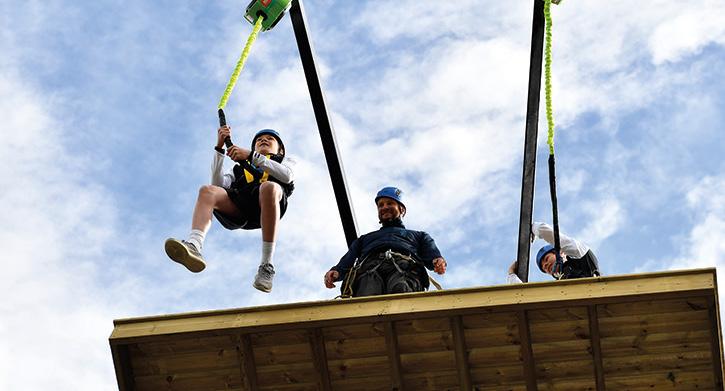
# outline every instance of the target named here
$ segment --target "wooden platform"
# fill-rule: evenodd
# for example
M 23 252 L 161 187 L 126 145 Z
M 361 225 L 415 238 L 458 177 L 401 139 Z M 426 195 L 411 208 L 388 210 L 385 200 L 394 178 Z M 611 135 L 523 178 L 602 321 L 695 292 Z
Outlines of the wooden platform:
M 116 320 L 110 343 L 120 390 L 474 390 L 723 390 L 722 345 L 715 269 L 694 270 L 503 286 L 486 287 L 356 299 L 315 302 Z

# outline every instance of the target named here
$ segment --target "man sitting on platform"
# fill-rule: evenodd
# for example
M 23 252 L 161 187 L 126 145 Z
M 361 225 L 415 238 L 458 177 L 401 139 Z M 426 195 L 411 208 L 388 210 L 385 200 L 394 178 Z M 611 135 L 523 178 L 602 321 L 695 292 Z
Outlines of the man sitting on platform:
M 385 187 L 378 192 L 375 201 L 377 207 L 379 220 L 382 225 L 380 229 L 361 236 L 352 243 L 349 249 L 336 266 L 332 267 L 323 277 L 326 288 L 335 288 L 335 281 L 344 281 L 341 288 L 343 296 L 363 296 L 422 291 L 428 288 L 429 280 L 426 268 L 442 275 L 446 270 L 447 264 L 430 235 L 425 232 L 406 229 L 401 220 L 407 211 L 402 201 L 402 191 L 394 187 Z

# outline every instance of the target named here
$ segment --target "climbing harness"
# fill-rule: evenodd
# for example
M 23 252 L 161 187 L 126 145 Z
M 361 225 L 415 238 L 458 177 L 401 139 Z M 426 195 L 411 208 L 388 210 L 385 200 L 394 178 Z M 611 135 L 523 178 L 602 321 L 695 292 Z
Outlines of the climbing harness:
M 377 271 L 385 262 L 390 262 L 396 270 L 402 276 L 407 276 L 408 274 L 395 260 L 405 262 L 413 266 L 420 266 L 420 269 L 428 273 L 418 260 L 411 256 L 393 251 L 389 249 L 384 252 L 377 252 L 372 254 L 361 260 L 357 259 L 354 265 L 344 279 L 341 294 L 334 298 L 350 298 L 354 296 L 353 286 L 358 278 L 358 274 L 365 263 L 374 260 L 382 260 L 378 264 L 367 270 L 362 271 L 363 276 L 368 276 L 376 281 L 376 283 L 383 284 L 382 278 Z M 443 287 L 428 274 L 429 282 L 441 291 Z
M 248 39 L 218 105 L 218 114 L 220 126 L 226 126 L 226 121 L 225 114 L 223 110 L 235 86 L 240 73 L 244 66 L 248 57 L 251 47 L 256 40 L 259 31 L 266 31 L 272 28 L 277 24 L 291 4 L 291 0 L 252 0 L 247 7 L 245 13 L 245 19 L 254 25 L 253 30 Z M 234 144 L 228 136 L 225 140 L 225 144 L 228 149 Z
M 551 53 L 552 39 L 552 20 L 550 11 L 552 0 L 544 0 L 545 30 L 545 37 L 546 37 L 544 58 L 545 62 L 545 95 L 546 115 L 548 131 L 547 143 L 549 147 L 549 156 L 548 160 L 549 176 L 549 184 L 552 204 L 552 208 L 554 232 L 554 248 L 556 259 L 556 263 L 553 268 L 560 273 L 563 267 L 563 260 L 560 253 L 561 251 L 558 215 L 558 206 L 556 190 L 556 182 L 554 148 L 554 128 L 551 80 L 551 69 L 552 57 Z M 558 4 L 559 0 L 554 2 Z

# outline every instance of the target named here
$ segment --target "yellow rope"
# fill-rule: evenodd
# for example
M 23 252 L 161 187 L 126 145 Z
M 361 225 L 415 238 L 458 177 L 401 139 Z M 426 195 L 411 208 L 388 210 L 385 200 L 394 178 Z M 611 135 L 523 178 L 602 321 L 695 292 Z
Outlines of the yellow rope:
M 544 13 L 546 22 L 545 25 L 545 34 L 546 38 L 545 49 L 545 93 L 546 115 L 548 130 L 548 136 L 547 143 L 549 147 L 549 151 L 550 155 L 554 155 L 554 126 L 552 102 L 551 72 L 552 54 L 551 56 L 552 24 L 552 20 L 550 12 L 551 2 L 553 0 L 545 0 Z
M 259 16 L 254 26 L 253 30 L 248 39 L 241 55 L 239 59 L 218 105 L 218 109 L 223 109 L 226 105 L 228 99 L 237 81 L 239 75 L 245 63 L 252 45 L 254 42 L 262 26 L 263 17 Z

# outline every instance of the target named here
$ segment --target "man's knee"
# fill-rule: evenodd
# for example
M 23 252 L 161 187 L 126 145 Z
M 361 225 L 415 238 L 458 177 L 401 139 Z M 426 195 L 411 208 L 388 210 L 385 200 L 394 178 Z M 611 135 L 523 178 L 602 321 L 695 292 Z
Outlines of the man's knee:
M 423 291 L 422 287 L 419 280 L 416 277 L 402 273 L 397 272 L 390 276 L 387 281 L 386 285 L 387 289 L 387 293 L 403 293 Z
M 272 198 L 278 201 L 282 198 L 282 187 L 277 183 L 268 181 L 262 183 L 259 190 L 261 199 Z

